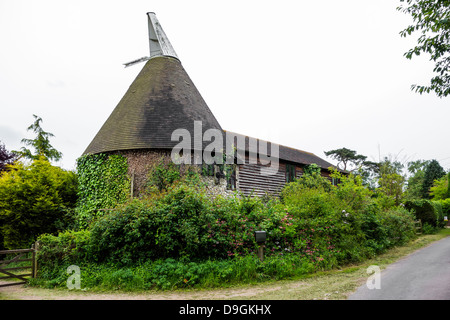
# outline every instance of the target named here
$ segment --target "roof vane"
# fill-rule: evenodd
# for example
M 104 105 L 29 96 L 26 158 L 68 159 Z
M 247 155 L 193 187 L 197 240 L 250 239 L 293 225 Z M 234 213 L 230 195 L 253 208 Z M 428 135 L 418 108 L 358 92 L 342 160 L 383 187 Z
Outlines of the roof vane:
M 178 57 L 169 40 L 156 17 L 155 13 L 151 12 L 147 12 L 148 20 L 149 41 L 150 53 L 150 57 L 143 57 L 123 64 L 126 67 L 128 67 L 138 63 L 146 61 L 154 57 L 161 56 L 169 56 L 178 59 Z

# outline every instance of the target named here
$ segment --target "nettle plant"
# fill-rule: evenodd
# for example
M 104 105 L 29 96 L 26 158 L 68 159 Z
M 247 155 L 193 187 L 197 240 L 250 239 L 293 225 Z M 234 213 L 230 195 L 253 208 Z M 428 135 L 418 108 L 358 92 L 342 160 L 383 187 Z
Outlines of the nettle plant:
M 77 207 L 78 217 L 78 221 L 81 227 L 85 227 L 98 216 L 103 214 L 104 210 L 110 209 L 128 200 L 130 187 L 130 180 L 127 174 L 128 170 L 127 159 L 121 155 L 96 154 L 94 155 L 86 155 L 77 159 L 77 169 L 79 186 L 78 195 L 79 198 Z

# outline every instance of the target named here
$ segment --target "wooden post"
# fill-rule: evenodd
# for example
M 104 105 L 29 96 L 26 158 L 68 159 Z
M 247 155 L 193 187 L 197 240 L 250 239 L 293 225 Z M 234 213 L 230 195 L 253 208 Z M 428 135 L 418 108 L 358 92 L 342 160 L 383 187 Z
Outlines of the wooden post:
M 131 186 L 130 190 L 131 188 L 130 193 L 131 199 L 133 199 L 134 193 L 134 182 L 135 174 L 134 169 L 133 169 L 131 177 Z
M 264 258 L 264 253 L 263 251 L 264 245 L 260 245 L 258 248 L 258 256 L 261 262 L 263 262 Z
M 32 245 L 33 252 L 32 250 L 32 278 L 36 278 L 37 274 L 37 252 L 39 244 L 37 241 Z

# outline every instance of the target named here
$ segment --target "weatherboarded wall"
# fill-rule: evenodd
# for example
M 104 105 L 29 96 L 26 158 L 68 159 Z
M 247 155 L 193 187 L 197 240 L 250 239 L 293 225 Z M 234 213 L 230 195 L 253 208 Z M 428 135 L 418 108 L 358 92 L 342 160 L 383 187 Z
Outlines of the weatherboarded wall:
M 238 165 L 237 184 L 237 189 L 246 195 L 262 196 L 267 195 L 279 195 L 279 193 L 283 187 L 287 182 L 286 168 L 289 164 L 293 169 L 295 178 L 300 178 L 304 173 L 303 166 L 301 165 L 286 161 L 281 160 L 278 165 L 278 170 L 276 174 L 270 175 L 264 174 L 265 170 L 263 169 L 269 165 L 262 165 L 259 161 L 255 164 L 250 164 L 255 161 L 254 157 L 251 162 L 247 154 L 245 164 Z M 321 175 L 330 179 L 329 175 L 330 175 L 329 171 L 322 169 L 321 171 Z

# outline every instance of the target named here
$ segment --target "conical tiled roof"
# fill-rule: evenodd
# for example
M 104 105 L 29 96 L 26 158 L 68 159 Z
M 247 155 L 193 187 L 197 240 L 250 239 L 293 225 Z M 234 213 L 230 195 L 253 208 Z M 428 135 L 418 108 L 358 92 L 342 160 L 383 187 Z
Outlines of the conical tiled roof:
M 83 154 L 93 154 L 112 151 L 136 149 L 171 149 L 180 142 L 171 140 L 172 132 L 177 129 L 187 129 L 190 133 L 193 146 L 194 134 L 194 121 L 202 121 L 202 132 L 211 129 L 223 130 L 198 91 L 179 60 L 172 56 L 161 54 L 148 60 L 121 100 L 111 114 L 87 148 Z

